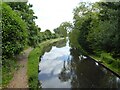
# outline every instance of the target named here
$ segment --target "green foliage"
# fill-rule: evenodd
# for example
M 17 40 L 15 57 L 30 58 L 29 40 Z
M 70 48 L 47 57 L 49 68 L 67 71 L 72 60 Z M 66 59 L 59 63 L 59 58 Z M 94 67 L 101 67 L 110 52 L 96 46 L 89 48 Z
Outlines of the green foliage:
M 74 12 L 74 18 L 73 16 L 74 22 L 73 21 L 74 26 L 73 29 L 70 33 L 70 42 L 73 43 L 73 47 L 77 48 L 81 46 L 84 50 L 91 54 L 98 55 L 96 56 L 101 57 L 102 62 L 117 72 L 118 72 L 120 61 L 119 63 L 120 51 L 120 33 L 119 29 L 120 25 L 119 26 L 120 16 L 120 2 L 103 2 L 89 3 L 85 3 L 83 2 L 79 4 L 79 6 L 74 9 L 73 14 Z
M 100 22 L 97 22 L 96 23 L 93 20 L 92 23 L 96 24 L 96 26 L 93 25 L 93 27 L 91 27 L 91 30 L 88 35 L 87 38 L 89 42 L 91 42 L 91 45 L 93 49 L 96 49 L 97 48 L 97 49 L 101 49 L 111 53 L 117 56 L 118 53 L 117 52 L 119 52 L 119 49 L 116 49 L 119 48 L 119 43 L 118 43 L 120 39 L 119 39 L 120 38 L 119 35 L 120 35 L 119 31 L 118 31 L 118 19 L 117 18 L 119 17 L 117 16 L 118 10 L 114 10 L 112 9 L 111 8 L 109 9 L 107 6 L 106 8 L 104 7 L 101 12 L 100 10 L 99 18 L 100 20 L 96 20 Z M 104 12 L 107 12 L 104 14 Z M 107 18 L 105 18 L 107 16 Z M 105 10 L 104 9 L 105 8 Z M 107 10 L 106 9 L 107 8 Z
M 87 37 L 91 27 L 91 22 L 94 15 L 96 16 L 96 14 L 94 13 L 90 13 L 95 10 L 92 8 L 92 5 L 94 4 L 88 3 L 87 4 L 85 3 L 80 3 L 79 7 L 76 7 L 76 9 L 74 9 L 74 19 L 73 17 L 74 21 L 74 29 L 73 29 L 72 33 L 74 30 L 79 31 L 79 38 L 77 39 L 79 44 L 84 48 L 82 49 L 84 49 L 90 52 L 91 50 L 90 42 L 87 41 Z M 88 4 L 88 6 L 86 5 Z
M 31 52 L 29 55 L 28 60 L 28 79 L 29 83 L 28 81 L 29 85 L 30 88 L 35 88 L 39 86 L 37 86 L 38 82 L 38 70 L 39 56 L 40 56 L 42 52 L 41 53 L 41 48 L 36 48 L 32 51 Z
M 120 3 L 110 2 L 101 2 L 97 3 L 80 3 L 80 5 L 74 9 L 74 28 L 72 32 L 70 33 L 73 33 L 79 31 L 79 35 L 75 37 L 79 37 L 78 39 L 78 43 L 87 51 L 91 53 L 95 51 L 93 50 L 103 50 L 107 52 L 112 54 L 115 57 L 119 57 L 120 53 L 120 34 L 118 27 L 119 27 L 118 23 L 119 17 L 119 13 L 120 13 L 118 9 L 119 9 L 119 7 Z
M 34 47 L 37 46 L 38 42 L 38 32 L 40 32 L 40 27 L 39 29 L 37 25 L 36 25 L 34 20 L 38 18 L 35 16 L 34 17 L 34 13 L 32 9 L 31 10 L 32 5 L 28 4 L 30 5 L 27 5 L 27 2 L 16 2 L 12 3 L 14 2 L 10 3 L 12 2 L 8 3 L 13 10 L 19 15 L 20 18 L 21 16 L 22 20 L 24 20 L 26 23 L 27 25 L 28 37 L 29 35 L 28 39 L 28 43 L 29 45 Z
M 69 38 L 71 43 L 70 43 L 72 47 L 79 48 L 79 42 L 78 44 L 79 35 L 79 31 L 77 30 L 73 30 L 73 31 L 69 33 L 69 37 L 71 38 Z
M 102 53 L 101 56 L 101 60 L 108 64 L 109 65 L 113 68 L 119 69 L 120 65 L 120 62 L 118 58 L 117 60 L 113 58 L 110 54 L 111 53 Z
M 55 29 L 54 30 L 55 33 L 60 35 L 62 37 L 67 37 L 67 33 L 69 32 L 72 27 L 72 24 L 68 22 L 64 22 L 60 24 L 60 26 Z
M 16 54 L 20 53 L 24 48 L 26 44 L 27 40 L 27 35 L 28 35 L 26 27 L 26 23 L 13 11 L 12 10 L 9 6 L 4 3 L 2 5 L 2 31 L 3 31 L 2 35 L 2 39 L 3 43 L 2 41 L 3 56 L 5 55 L 7 57 L 11 57 L 15 55 Z
M 54 33 L 51 33 L 51 31 L 47 29 L 45 32 L 39 32 L 38 35 L 38 41 L 39 43 L 45 40 L 54 39 L 59 37 L 60 36 Z
M 80 6 L 75 8 L 74 11 L 74 28 L 75 28 L 72 32 L 75 30 L 77 31 L 78 30 L 80 34 L 79 33 L 79 37 L 78 41 L 81 46 L 87 51 L 92 53 L 92 51 L 97 50 L 105 50 L 105 51 L 110 53 L 115 57 L 119 56 L 120 51 L 119 46 L 120 48 L 120 44 L 117 42 L 120 42 L 120 33 L 118 27 L 119 27 L 118 23 L 119 17 L 119 13 L 120 13 L 118 9 L 119 9 L 119 7 L 120 3 L 110 2 L 100 2 L 98 3 L 80 3 Z
M 47 29 L 44 33 L 45 33 L 46 39 L 50 39 L 52 34 L 50 30 Z
M 114 59 L 112 58 L 110 54 L 106 53 L 102 53 L 101 56 L 101 60 L 105 61 L 108 65 L 109 64 L 113 63 Z
M 3 65 L 2 68 L 2 84 L 3 86 L 2 87 L 6 86 L 12 78 L 15 71 L 15 69 L 16 71 L 19 67 L 16 62 L 17 61 L 13 59 L 15 58 L 9 59 L 3 58 L 6 64 L 7 65 Z

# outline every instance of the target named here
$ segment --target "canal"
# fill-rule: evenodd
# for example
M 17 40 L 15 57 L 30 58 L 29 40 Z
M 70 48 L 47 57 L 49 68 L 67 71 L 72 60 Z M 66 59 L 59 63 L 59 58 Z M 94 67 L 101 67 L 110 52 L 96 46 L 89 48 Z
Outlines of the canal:
M 102 66 L 100 65 L 90 58 L 81 54 L 80 53 L 77 49 L 73 48 L 71 48 L 69 44 L 69 40 L 66 41 L 64 40 L 57 42 L 50 46 L 46 48 L 45 52 L 41 58 L 39 65 L 39 71 L 40 71 L 38 75 L 38 79 L 41 84 L 41 87 L 44 88 L 118 88 L 118 90 L 120 89 L 120 79 L 111 72 Z

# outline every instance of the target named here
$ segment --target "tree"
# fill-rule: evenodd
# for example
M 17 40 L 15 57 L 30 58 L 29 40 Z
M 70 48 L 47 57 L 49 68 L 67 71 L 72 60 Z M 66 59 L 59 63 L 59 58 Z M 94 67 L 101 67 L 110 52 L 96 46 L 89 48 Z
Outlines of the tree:
M 37 16 L 34 16 L 34 11 L 31 9 L 32 5 L 31 4 L 27 5 L 27 2 L 13 2 L 11 3 L 12 2 L 8 3 L 8 6 L 9 4 L 13 11 L 14 10 L 21 18 L 22 19 L 26 22 L 27 26 L 28 34 L 29 35 L 28 40 L 29 40 L 28 43 L 30 46 L 36 46 L 38 43 L 38 39 L 37 41 L 38 37 L 37 38 L 38 34 L 39 30 L 40 31 L 39 27 L 36 25 L 34 20 L 37 19 Z
M 119 15 L 120 11 L 119 9 L 120 3 L 118 2 L 101 2 L 97 3 L 80 3 L 80 5 L 74 9 L 73 14 L 74 12 L 74 18 L 73 16 L 74 22 L 73 21 L 74 26 L 70 36 L 72 41 L 75 42 L 72 39 L 73 36 L 78 38 L 76 42 L 78 41 L 78 42 L 83 49 L 91 53 L 96 52 L 102 50 L 100 51 L 105 51 L 112 54 L 115 57 L 120 55 L 120 49 L 118 49 L 120 46 L 120 44 L 117 42 L 120 42 L 120 35 L 119 28 L 119 24 L 118 24 L 120 19 Z M 72 34 L 76 32 L 80 33 L 75 35 L 78 35 L 76 36 L 75 36 Z M 78 44 L 77 48 L 79 46 Z
M 64 22 L 60 24 L 60 26 L 55 29 L 54 30 L 55 33 L 58 34 L 63 37 L 67 37 L 67 33 L 71 30 L 72 26 L 72 24 L 68 22 Z
M 94 23 L 94 21 L 91 22 L 97 25 L 93 25 L 93 27 L 92 27 L 90 32 L 89 33 L 87 38 L 89 42 L 92 42 L 91 45 L 93 49 L 100 49 L 108 52 L 112 54 L 114 55 L 112 56 L 118 56 L 120 51 L 118 48 L 120 47 L 120 44 L 117 42 L 120 42 L 120 35 L 119 30 L 118 26 L 119 27 L 118 23 L 119 17 L 119 12 L 118 8 L 119 10 L 119 5 L 120 5 L 119 3 L 111 2 L 101 2 L 103 3 L 98 3 L 100 8 L 101 8 L 98 16 L 98 20 L 95 20 L 98 22 Z
M 45 29 L 45 34 L 47 38 L 48 39 L 52 38 L 52 35 L 51 31 L 47 29 L 46 31 Z
M 85 2 L 81 3 L 80 3 L 79 7 L 76 7 L 73 12 L 74 14 L 74 18 L 73 16 L 74 22 L 74 29 L 72 29 L 77 31 L 76 32 L 80 33 L 76 35 L 79 35 L 77 40 L 80 45 L 81 46 L 83 46 L 81 47 L 87 51 L 92 52 L 90 45 L 90 42 L 87 41 L 87 36 L 89 32 L 90 31 L 92 18 L 95 18 L 93 17 L 95 13 L 96 15 L 96 8 L 93 7 L 93 4 L 89 3 L 83 3 Z M 70 32 L 72 33 L 74 31 Z

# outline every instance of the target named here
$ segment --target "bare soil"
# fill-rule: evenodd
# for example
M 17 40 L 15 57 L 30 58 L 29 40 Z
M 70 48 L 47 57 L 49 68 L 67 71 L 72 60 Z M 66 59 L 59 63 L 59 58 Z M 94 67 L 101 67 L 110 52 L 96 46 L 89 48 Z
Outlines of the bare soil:
M 28 83 L 27 70 L 27 66 L 28 56 L 30 52 L 32 49 L 33 48 L 29 48 L 23 52 L 23 54 L 17 56 L 18 63 L 20 66 L 20 67 L 14 74 L 13 78 L 8 85 L 8 88 L 28 88 Z

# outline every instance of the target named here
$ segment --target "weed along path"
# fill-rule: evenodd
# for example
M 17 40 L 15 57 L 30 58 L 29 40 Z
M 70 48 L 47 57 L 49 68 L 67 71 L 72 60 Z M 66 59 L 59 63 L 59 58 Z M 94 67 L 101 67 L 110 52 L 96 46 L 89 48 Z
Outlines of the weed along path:
M 11 81 L 8 85 L 8 88 L 27 88 L 28 87 L 28 83 L 27 70 L 27 66 L 28 56 L 30 52 L 32 49 L 33 48 L 28 48 L 28 49 L 24 51 L 24 53 L 18 56 L 17 57 L 18 63 L 20 66 L 20 67 L 15 73 L 12 80 Z

